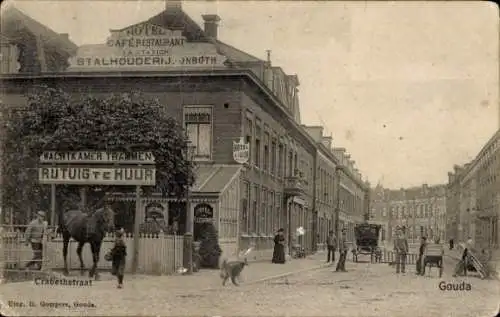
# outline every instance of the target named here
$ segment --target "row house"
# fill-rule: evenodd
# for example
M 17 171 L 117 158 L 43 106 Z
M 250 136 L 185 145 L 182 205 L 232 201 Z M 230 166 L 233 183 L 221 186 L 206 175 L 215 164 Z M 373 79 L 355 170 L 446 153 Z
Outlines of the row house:
M 303 126 L 306 130 L 316 142 L 317 146 L 317 153 L 315 161 L 315 187 L 314 204 L 317 245 L 324 245 L 329 231 L 332 230 L 338 234 L 341 229 L 347 229 L 347 237 L 350 242 L 354 242 L 354 224 L 363 222 L 366 215 L 369 209 L 369 183 L 364 181 L 361 174 L 355 167 L 355 163 L 351 158 L 344 148 L 335 148 L 332 137 L 323 135 L 324 128 L 320 126 Z
M 333 152 L 339 163 L 339 168 L 336 169 L 336 193 L 337 197 L 336 202 L 336 216 L 338 220 L 338 224 L 336 224 L 336 228 L 345 228 L 347 231 L 347 239 L 351 242 L 355 242 L 354 228 L 355 224 L 364 222 L 369 212 L 369 191 L 370 185 L 368 181 L 364 181 L 361 174 L 355 166 L 355 161 L 351 159 L 351 155 L 347 153 L 345 148 L 333 148 Z
M 404 226 L 407 231 L 408 238 L 413 241 L 417 241 L 422 235 L 434 240 L 436 239 L 443 240 L 445 236 L 446 224 L 446 190 L 445 186 L 441 185 L 430 186 L 426 184 L 418 187 L 404 188 L 397 190 L 386 189 L 379 183 L 372 191 L 371 202 L 372 212 L 381 225 L 386 226 L 387 230 L 384 233 L 384 238 L 391 241 L 398 226 Z
M 475 242 L 477 247 L 490 247 L 497 248 L 500 242 L 498 233 L 500 210 L 500 131 L 498 129 L 472 161 L 462 166 L 455 165 L 453 171 L 448 173 L 448 196 L 447 215 L 448 223 L 447 228 L 448 236 L 458 241 L 466 241 L 470 236 Z

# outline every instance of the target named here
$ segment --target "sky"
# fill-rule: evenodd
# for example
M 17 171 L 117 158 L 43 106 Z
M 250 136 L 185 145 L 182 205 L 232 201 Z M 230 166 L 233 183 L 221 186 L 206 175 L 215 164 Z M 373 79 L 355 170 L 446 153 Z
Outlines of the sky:
M 220 16 L 219 39 L 259 58 L 266 59 L 266 50 L 271 50 L 272 65 L 282 67 L 287 73 L 299 75 L 302 124 L 324 125 L 326 133 L 333 136 L 334 147 L 345 147 L 356 162 L 356 167 L 373 185 L 379 182 L 386 187 L 393 188 L 445 183 L 454 164 L 463 164 L 473 159 L 500 125 L 499 94 L 499 10 L 490 2 L 404 2 L 278 1 L 183 1 L 183 10 L 202 26 L 201 14 L 216 13 Z M 9 3 L 57 32 L 69 34 L 72 41 L 79 45 L 104 43 L 111 29 L 119 29 L 145 20 L 165 9 L 165 1 L 38 1 L 16 0 Z

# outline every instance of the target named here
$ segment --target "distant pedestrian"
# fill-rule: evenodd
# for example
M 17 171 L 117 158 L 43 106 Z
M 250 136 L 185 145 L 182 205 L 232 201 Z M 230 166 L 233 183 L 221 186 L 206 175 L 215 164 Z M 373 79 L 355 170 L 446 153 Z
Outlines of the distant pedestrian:
M 348 250 L 346 235 L 346 228 L 342 229 L 342 230 L 340 238 L 338 242 L 339 252 L 339 259 L 336 268 L 336 272 L 347 272 L 345 268 L 345 264 Z
M 33 259 L 26 264 L 26 268 L 29 268 L 35 264 L 37 265 L 37 269 L 39 270 L 42 268 L 43 242 L 43 237 L 45 230 L 46 225 L 45 218 L 45 211 L 38 211 L 35 219 L 30 222 L 27 228 L 25 233 L 26 245 L 30 244 L 33 252 Z
M 404 229 L 399 227 L 396 231 L 396 238 L 394 241 L 394 250 L 396 254 L 396 272 L 398 275 L 400 272 L 405 274 L 406 257 L 409 249 L 408 242 L 405 235 L 404 230 Z
M 329 234 L 327 238 L 327 263 L 329 263 L 331 258 L 331 262 L 334 263 L 335 261 L 336 242 L 336 238 L 334 234 L 334 230 L 330 231 L 329 230 Z
M 284 229 L 280 228 L 274 238 L 274 248 L 273 252 L 272 263 L 279 264 L 283 264 L 286 262 L 285 251 L 285 244 Z
M 123 239 L 123 230 L 118 230 L 115 234 L 115 240 L 114 245 L 110 252 L 112 260 L 112 275 L 115 275 L 117 277 L 118 283 L 117 287 L 122 289 L 123 285 L 124 274 L 126 262 L 126 255 L 127 255 L 125 243 Z
M 462 256 L 463 266 L 464 270 L 463 272 L 464 276 L 467 276 L 467 272 L 471 263 L 471 261 L 469 255 L 473 248 L 473 241 L 471 237 L 468 237 L 468 239 L 465 245 L 464 250 Z
M 455 240 L 451 239 L 449 241 L 449 249 L 452 250 L 453 250 L 454 246 L 454 241 Z
M 424 256 L 426 245 L 426 236 L 422 237 L 421 238 L 418 257 L 416 264 L 416 274 L 418 275 L 422 275 L 424 271 L 424 266 L 423 268 L 424 260 Z

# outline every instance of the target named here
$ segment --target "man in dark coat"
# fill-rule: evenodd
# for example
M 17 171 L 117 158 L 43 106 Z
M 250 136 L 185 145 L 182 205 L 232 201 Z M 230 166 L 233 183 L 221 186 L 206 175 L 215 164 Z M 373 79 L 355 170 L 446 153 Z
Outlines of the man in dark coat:
M 345 264 L 348 250 L 346 234 L 346 230 L 345 227 L 342 231 L 341 236 L 339 240 L 339 258 L 336 269 L 336 272 L 347 272 L 345 268 Z

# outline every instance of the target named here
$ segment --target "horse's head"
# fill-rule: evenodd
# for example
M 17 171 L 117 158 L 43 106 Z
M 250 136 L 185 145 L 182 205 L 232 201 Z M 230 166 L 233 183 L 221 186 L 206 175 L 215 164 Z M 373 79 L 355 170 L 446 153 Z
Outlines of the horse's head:
M 107 205 L 95 211 L 94 215 L 96 218 L 97 222 L 102 229 L 106 231 L 109 231 L 114 230 L 114 212 L 112 208 Z

